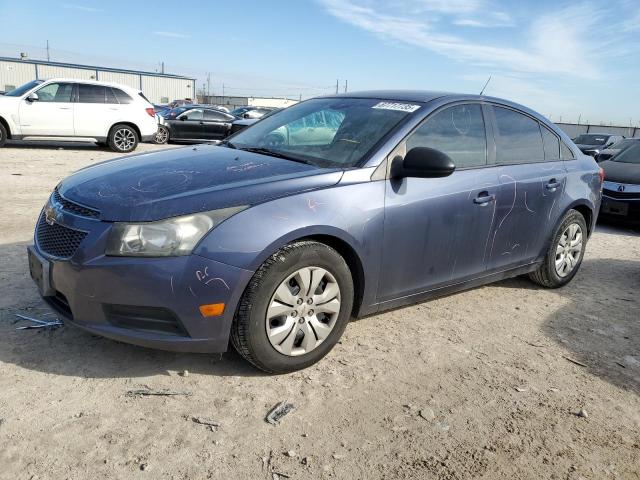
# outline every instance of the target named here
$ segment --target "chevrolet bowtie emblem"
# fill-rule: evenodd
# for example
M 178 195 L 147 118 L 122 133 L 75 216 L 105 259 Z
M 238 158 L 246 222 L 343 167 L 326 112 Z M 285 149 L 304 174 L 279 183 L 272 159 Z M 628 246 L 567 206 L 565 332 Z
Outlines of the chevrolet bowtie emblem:
M 54 207 L 50 204 L 48 204 L 45 208 L 45 219 L 46 223 L 50 225 L 54 225 L 56 222 L 57 213 Z

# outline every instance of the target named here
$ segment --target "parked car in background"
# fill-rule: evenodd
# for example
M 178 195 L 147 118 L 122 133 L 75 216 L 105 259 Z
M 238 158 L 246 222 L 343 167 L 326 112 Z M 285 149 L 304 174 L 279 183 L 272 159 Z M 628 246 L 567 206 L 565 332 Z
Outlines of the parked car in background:
M 166 143 L 170 141 L 181 142 L 197 143 L 221 140 L 228 136 L 231 130 L 231 126 L 236 117 L 221 111 L 216 108 L 196 105 L 174 108 L 161 119 L 156 136 L 156 143 Z
M 180 99 L 174 100 L 168 104 L 168 107 L 172 109 L 177 107 L 184 106 L 193 105 L 197 103 L 193 99 L 189 98 L 184 98 L 186 99 Z
M 230 113 L 238 118 L 245 119 L 257 119 L 277 109 L 270 107 L 260 107 L 247 106 L 243 107 L 239 107 L 231 111 Z
M 61 181 L 44 207 L 35 229 L 35 244 L 28 249 L 31 274 L 45 300 L 65 321 L 95 334 L 140 345 L 178 351 L 225 352 L 230 339 L 240 355 L 267 372 L 287 372 L 308 367 L 326 355 L 339 340 L 350 318 L 366 315 L 526 273 L 542 287 L 555 288 L 568 284 L 578 271 L 599 210 L 602 184 L 601 172 L 593 158 L 583 155 L 560 129 L 532 110 L 508 101 L 481 96 L 428 92 L 376 91 L 310 99 L 269 116 L 218 145 L 204 145 L 191 149 L 176 149 L 108 161 L 80 171 Z
M 117 84 L 85 80 L 65 79 L 52 79 L 47 81 L 37 80 L 28 83 L 0 97 L 0 147 L 7 139 L 16 140 L 72 141 L 92 142 L 109 147 L 116 152 L 126 153 L 134 150 L 140 141 L 153 141 L 158 126 L 153 106 L 144 96 L 140 90 Z
M 259 120 L 266 118 L 271 115 L 281 110 L 282 109 L 278 108 L 272 110 L 266 114 L 259 118 L 245 119 L 238 119 L 232 122 L 230 134 L 234 134 L 243 129 L 254 124 Z
M 619 135 L 592 133 L 587 134 L 582 134 L 575 138 L 573 140 L 577 147 L 584 153 L 593 157 L 595 157 L 603 150 L 610 147 L 615 143 L 625 138 L 621 135 Z
M 627 138 L 620 140 L 609 147 L 600 151 L 595 158 L 597 162 L 599 162 L 610 159 L 614 156 L 619 153 L 623 150 L 627 148 L 640 141 L 640 138 Z
M 156 114 L 162 116 L 163 116 L 171 110 L 171 108 L 167 105 L 162 105 L 154 104 L 153 106 Z
M 640 222 L 640 141 L 636 141 L 613 157 L 600 163 L 605 173 L 605 179 L 603 187 L 603 197 L 601 209 L 601 216 L 631 222 Z

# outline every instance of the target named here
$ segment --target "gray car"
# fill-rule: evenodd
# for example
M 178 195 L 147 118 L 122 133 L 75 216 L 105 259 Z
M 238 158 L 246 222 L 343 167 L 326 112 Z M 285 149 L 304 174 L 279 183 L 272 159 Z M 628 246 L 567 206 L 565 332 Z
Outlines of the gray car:
M 577 274 L 601 204 L 602 173 L 593 158 L 583 155 L 560 129 L 529 108 L 498 98 L 419 91 L 376 91 L 313 98 L 264 118 L 221 143 L 141 154 L 92 165 L 61 181 L 40 214 L 29 256 L 30 272 L 45 300 L 69 323 L 101 336 L 149 347 L 192 352 L 223 352 L 230 343 L 250 362 L 267 372 L 286 372 L 307 367 L 324 357 L 338 341 L 350 320 L 526 273 L 539 285 L 552 289 L 566 284 Z
M 640 141 L 640 138 L 626 138 L 621 140 L 620 140 L 609 147 L 600 151 L 595 157 L 597 162 L 601 162 L 610 159 L 622 151 Z

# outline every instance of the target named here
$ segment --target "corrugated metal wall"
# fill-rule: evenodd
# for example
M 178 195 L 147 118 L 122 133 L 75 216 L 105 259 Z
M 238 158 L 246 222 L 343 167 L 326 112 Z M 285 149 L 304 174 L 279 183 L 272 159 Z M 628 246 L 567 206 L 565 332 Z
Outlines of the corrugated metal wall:
M 117 83 L 141 90 L 152 103 L 165 103 L 177 99 L 194 98 L 195 81 L 190 79 L 166 77 L 126 72 L 110 71 L 106 70 L 71 66 L 53 65 L 32 62 L 28 60 L 20 61 L 12 61 L 0 60 L 0 91 L 6 91 L 26 83 L 37 78 L 46 79 L 59 77 L 83 80 L 96 80 Z
M 0 91 L 7 91 L 24 84 L 34 79 L 35 79 L 35 66 L 32 64 L 12 62 L 0 61 Z
M 556 125 L 566 133 L 570 138 L 574 138 L 581 134 L 590 133 L 606 133 L 620 135 L 627 137 L 631 137 L 640 136 L 640 128 L 638 127 L 604 126 L 589 124 L 556 123 Z
M 179 79 L 142 75 L 142 90 L 146 97 L 153 103 L 163 103 L 170 102 L 176 99 L 180 99 L 189 98 L 193 99 L 195 94 L 194 89 L 194 81 L 186 79 Z
M 38 79 L 47 79 L 59 77 L 65 78 L 89 80 L 95 80 L 96 72 L 93 70 L 65 67 L 50 65 L 37 65 Z
M 119 72 L 103 71 L 98 70 L 98 80 L 107 82 L 111 82 L 129 86 L 133 88 L 140 89 L 140 76 L 135 74 L 123 73 Z

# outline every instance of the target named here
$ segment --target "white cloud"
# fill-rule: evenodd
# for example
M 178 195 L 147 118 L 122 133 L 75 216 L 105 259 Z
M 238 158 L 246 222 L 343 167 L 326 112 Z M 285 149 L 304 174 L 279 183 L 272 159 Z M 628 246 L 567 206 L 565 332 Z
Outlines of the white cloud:
M 76 10 L 88 13 L 94 13 L 103 12 L 104 10 L 98 8 L 90 7 L 82 5 L 74 4 L 63 4 L 63 8 L 68 9 Z
M 602 51 L 603 42 L 607 47 L 609 55 L 624 43 L 619 30 L 621 20 L 616 24 L 606 23 L 608 38 L 603 40 L 603 20 L 607 14 L 589 3 L 580 4 L 555 10 L 546 9 L 544 13 L 530 19 L 516 31 L 508 45 L 491 40 L 466 39 L 455 26 L 479 26 L 511 25 L 513 21 L 508 13 L 494 10 L 480 17 L 479 12 L 487 8 L 488 4 L 475 0 L 448 2 L 433 0 L 396 0 L 391 2 L 394 8 L 389 8 L 389 3 L 382 0 L 334 0 L 319 0 L 328 12 L 343 21 L 395 43 L 402 43 L 425 49 L 465 63 L 516 72 L 547 73 L 590 79 L 600 78 L 600 71 L 595 60 Z M 414 15 L 418 7 L 446 13 L 468 13 L 473 15 L 462 17 L 445 18 L 434 15 Z M 599 35 L 595 39 L 593 31 L 598 31 Z
M 154 31 L 153 34 L 155 35 L 172 38 L 185 39 L 190 38 L 190 35 L 188 35 L 176 32 L 166 31 Z

